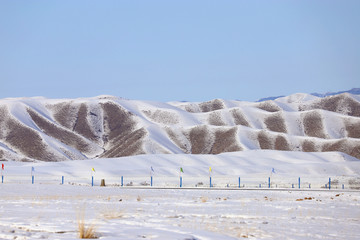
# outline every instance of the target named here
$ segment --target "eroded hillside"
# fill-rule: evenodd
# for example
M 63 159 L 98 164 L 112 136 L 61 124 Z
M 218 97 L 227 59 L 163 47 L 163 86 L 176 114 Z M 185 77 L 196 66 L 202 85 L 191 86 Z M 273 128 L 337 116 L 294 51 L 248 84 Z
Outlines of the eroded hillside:
M 28 98 L 6 99 L 0 100 L 0 159 L 6 160 L 29 161 L 35 160 L 52 161 L 97 158 L 110 158 L 142 154 L 175 153 L 210 154 L 257 149 L 271 149 L 285 151 L 302 151 L 307 152 L 340 151 L 360 159 L 360 108 L 359 95 L 343 94 L 321 98 L 305 94 L 296 94 L 271 101 L 257 102 L 230 101 L 218 99 L 202 103 L 186 102 L 165 103 L 127 100 L 110 96 L 102 96 L 84 99 L 60 99 Z

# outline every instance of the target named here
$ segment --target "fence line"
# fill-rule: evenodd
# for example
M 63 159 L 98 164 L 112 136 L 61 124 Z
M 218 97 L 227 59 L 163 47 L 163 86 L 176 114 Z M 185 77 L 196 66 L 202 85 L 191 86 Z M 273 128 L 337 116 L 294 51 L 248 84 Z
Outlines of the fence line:
M 351 177 L 347 176 L 319 177 L 302 177 L 274 176 L 270 177 L 254 176 L 227 176 L 223 175 L 215 176 L 163 176 L 159 175 L 149 176 L 103 175 L 95 176 L 90 175 L 86 176 L 80 176 L 44 174 L 39 174 L 30 175 L 10 174 L 6 174 L 2 176 L 2 184 L 10 183 L 33 184 L 71 184 L 76 185 L 99 186 L 101 179 L 105 179 L 106 185 L 124 187 L 134 186 L 165 187 L 191 187 L 206 188 L 210 187 L 215 188 L 264 188 L 307 189 L 347 189 L 360 190 L 360 177 L 354 176 Z

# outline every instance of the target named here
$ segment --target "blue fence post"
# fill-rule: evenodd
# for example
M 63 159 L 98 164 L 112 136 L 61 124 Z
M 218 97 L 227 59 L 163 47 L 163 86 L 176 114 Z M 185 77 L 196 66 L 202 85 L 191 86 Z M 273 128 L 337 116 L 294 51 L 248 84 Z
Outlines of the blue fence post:
M 64 183 L 64 176 L 62 176 L 62 186 Z
M 32 174 L 32 184 L 34 184 L 34 176 Z
M 259 188 L 261 188 L 261 184 L 259 184 Z
M 344 184 L 342 184 L 342 189 L 344 189 Z
M 269 189 L 271 184 L 270 180 L 270 176 L 268 179 L 268 187 Z
M 309 190 L 311 188 L 311 184 L 309 184 Z
M 210 177 L 210 189 L 212 186 L 212 179 L 210 175 L 209 179 Z
M 92 181 L 91 186 L 94 186 L 94 177 L 92 175 Z
M 151 186 L 153 186 L 153 176 L 151 176 Z
M 301 180 L 299 176 L 298 180 L 298 184 L 299 190 L 301 187 L 300 188 L 301 185 Z
M 241 181 L 240 176 L 238 179 L 239 184 L 239 188 L 241 187 L 241 183 L 240 185 Z
M 2 174 L 2 184 L 4 181 L 4 176 Z
M 121 186 L 123 186 L 123 176 L 121 176 Z
M 331 188 L 331 178 L 329 178 L 329 191 Z
M 292 188 L 294 188 L 294 184 L 292 184 Z
M 180 175 L 180 189 L 182 186 L 182 177 Z

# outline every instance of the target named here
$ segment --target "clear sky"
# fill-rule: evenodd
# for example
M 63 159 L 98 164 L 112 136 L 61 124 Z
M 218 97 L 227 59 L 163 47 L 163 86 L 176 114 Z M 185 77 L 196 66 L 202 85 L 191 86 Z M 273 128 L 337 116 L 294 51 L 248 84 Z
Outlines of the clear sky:
M 50 98 L 66 98 L 89 97 L 106 94 L 132 99 L 163 101 L 205 101 L 217 98 L 253 101 L 263 97 L 286 95 L 299 92 L 309 93 L 347 90 L 360 85 L 360 0 L 289 0 L 283 1 L 231 0 L 162 0 L 95 1 L 87 0 L 32 1 L 0 0 L 0 98 L 42 96 Z

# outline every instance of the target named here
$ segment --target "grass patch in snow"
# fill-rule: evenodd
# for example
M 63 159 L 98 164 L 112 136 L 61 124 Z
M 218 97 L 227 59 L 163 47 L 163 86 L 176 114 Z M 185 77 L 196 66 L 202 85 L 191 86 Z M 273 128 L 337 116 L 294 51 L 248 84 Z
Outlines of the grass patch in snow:
M 99 238 L 96 232 L 95 226 L 92 223 L 90 226 L 86 226 L 85 221 L 84 209 L 79 213 L 78 218 L 78 235 L 80 239 L 95 239 Z

